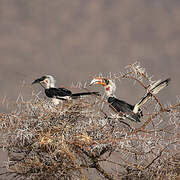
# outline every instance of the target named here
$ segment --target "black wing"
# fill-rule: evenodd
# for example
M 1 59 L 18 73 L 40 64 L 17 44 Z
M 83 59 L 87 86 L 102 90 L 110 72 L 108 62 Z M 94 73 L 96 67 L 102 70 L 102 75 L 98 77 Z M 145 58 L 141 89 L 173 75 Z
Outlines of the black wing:
M 134 106 L 130 104 L 129 104 L 126 102 L 118 99 L 114 97 L 110 97 L 109 96 L 108 101 L 118 112 L 122 111 L 121 112 L 133 111 Z
M 51 98 L 55 98 L 54 97 L 58 99 L 59 98 L 61 98 L 65 96 L 71 96 L 72 94 L 73 93 L 69 90 L 64 88 L 50 88 L 45 90 L 45 95 L 46 93 L 47 97 Z
M 130 104 L 129 104 L 126 102 L 118 99 L 114 97 L 110 97 L 109 96 L 108 101 L 114 109 L 118 112 L 122 112 L 125 117 L 133 121 L 137 121 L 140 122 L 138 115 L 133 112 L 134 106 Z

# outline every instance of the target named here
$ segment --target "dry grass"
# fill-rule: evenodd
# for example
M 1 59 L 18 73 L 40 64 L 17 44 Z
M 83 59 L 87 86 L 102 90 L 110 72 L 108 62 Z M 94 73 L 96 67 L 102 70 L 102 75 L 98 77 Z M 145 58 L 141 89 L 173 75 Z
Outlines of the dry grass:
M 148 108 L 144 109 L 144 116 L 141 123 L 138 125 L 129 121 L 121 120 L 119 115 L 111 110 L 103 98 L 93 96 L 77 100 L 65 102 L 55 107 L 49 100 L 40 98 L 34 94 L 31 100 L 24 102 L 17 102 L 16 110 L 8 114 L 1 114 L 1 121 L 0 128 L 3 134 L 2 138 L 1 147 L 8 151 L 9 159 L 6 163 L 7 172 L 2 174 L 11 175 L 12 179 L 74 179 L 88 179 L 89 169 L 95 169 L 97 173 L 94 175 L 94 179 L 122 179 L 126 180 L 135 179 L 178 179 L 180 173 L 179 136 L 180 102 L 170 105 L 162 105 L 156 96 L 148 104 Z M 112 79 L 124 79 L 122 78 L 132 79 L 139 83 L 143 88 L 147 89 L 149 84 L 152 84 L 152 80 L 137 62 L 127 67 L 126 71 L 117 75 L 113 75 Z

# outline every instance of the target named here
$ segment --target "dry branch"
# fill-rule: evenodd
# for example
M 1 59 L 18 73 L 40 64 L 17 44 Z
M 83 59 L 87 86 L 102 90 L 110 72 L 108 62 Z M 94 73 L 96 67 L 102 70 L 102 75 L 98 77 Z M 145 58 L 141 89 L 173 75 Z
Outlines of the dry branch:
M 136 125 L 128 120 L 122 120 L 120 113 L 112 111 L 105 99 L 93 96 L 77 100 L 69 101 L 63 103 L 57 106 L 52 105 L 49 100 L 40 98 L 34 93 L 32 99 L 26 101 L 22 98 L 18 98 L 14 111 L 7 114 L 3 113 L 0 116 L 1 121 L 0 128 L 2 133 L 1 142 L 1 148 L 5 149 L 8 153 L 9 159 L 6 163 L 6 171 L 0 175 L 10 175 L 17 179 L 74 179 L 86 179 L 90 176 L 89 169 L 95 169 L 94 179 L 163 179 L 167 178 L 174 179 L 180 175 L 179 164 L 180 157 L 178 153 L 179 149 L 179 122 L 180 102 L 173 105 L 166 106 L 161 103 L 157 96 L 153 96 L 153 100 L 148 102 L 148 108 L 144 109 L 144 117 L 141 119 L 143 123 Z M 129 66 L 124 73 L 120 73 L 120 76 L 116 75 L 110 77 L 113 79 L 132 79 L 146 89 L 153 83 L 152 77 L 148 76 L 144 68 L 142 68 L 138 62 Z

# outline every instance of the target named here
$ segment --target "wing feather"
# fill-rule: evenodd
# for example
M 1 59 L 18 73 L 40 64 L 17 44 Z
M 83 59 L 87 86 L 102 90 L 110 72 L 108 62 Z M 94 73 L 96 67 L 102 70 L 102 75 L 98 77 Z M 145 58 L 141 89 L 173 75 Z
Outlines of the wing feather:
M 59 99 L 64 97 L 67 96 L 71 96 L 72 94 L 73 93 L 69 90 L 65 88 L 48 88 L 50 89 L 46 89 L 45 92 L 46 95 L 51 98 L 59 98 Z
M 108 101 L 113 108 L 118 112 L 122 113 L 123 117 L 126 118 L 130 119 L 132 121 L 136 121 L 140 122 L 138 115 L 139 114 L 136 114 L 133 112 L 134 106 L 130 104 L 129 104 L 126 102 L 118 99 L 114 97 L 110 97 L 109 96 Z

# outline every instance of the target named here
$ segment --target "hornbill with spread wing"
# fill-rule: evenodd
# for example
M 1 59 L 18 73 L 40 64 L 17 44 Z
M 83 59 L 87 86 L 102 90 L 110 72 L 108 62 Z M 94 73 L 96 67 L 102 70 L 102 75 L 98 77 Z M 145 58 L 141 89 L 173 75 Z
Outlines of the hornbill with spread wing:
M 76 99 L 86 95 L 96 95 L 100 96 L 101 95 L 97 92 L 90 92 L 74 93 L 74 94 L 69 90 L 65 88 L 56 88 L 55 86 L 55 82 L 56 82 L 54 77 L 50 75 L 46 75 L 39 78 L 37 79 L 32 82 L 32 84 L 34 84 L 39 83 L 45 90 L 45 92 L 46 96 L 53 99 L 53 103 L 56 105 L 59 104 L 59 101 L 74 99 Z
M 90 85 L 97 84 L 103 85 L 105 89 L 105 92 L 108 98 L 107 100 L 110 105 L 115 111 L 120 113 L 121 115 L 122 113 L 122 117 L 126 119 L 126 118 L 131 120 L 132 121 L 140 122 L 140 118 L 143 116 L 142 111 L 140 107 L 149 100 L 152 96 L 153 95 L 157 94 L 158 92 L 167 86 L 170 80 L 170 78 L 167 79 L 163 81 L 159 80 L 154 83 L 148 87 L 146 94 L 134 105 L 132 105 L 122 100 L 117 99 L 114 94 L 115 90 L 116 90 L 116 86 L 114 81 L 110 79 L 104 78 L 93 78 L 93 79 L 90 84 Z

